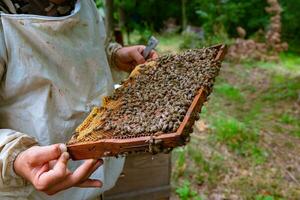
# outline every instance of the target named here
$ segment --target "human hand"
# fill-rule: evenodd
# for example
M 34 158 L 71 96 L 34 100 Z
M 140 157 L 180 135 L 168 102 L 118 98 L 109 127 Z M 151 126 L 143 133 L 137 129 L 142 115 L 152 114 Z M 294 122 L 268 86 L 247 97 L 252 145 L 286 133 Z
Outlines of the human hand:
M 133 70 L 135 66 L 139 64 L 143 64 L 145 61 L 145 60 L 142 54 L 144 50 L 146 47 L 143 45 L 134 45 L 136 46 L 124 47 L 119 49 L 115 54 L 115 62 L 117 67 L 122 70 L 129 72 Z M 156 58 L 159 56 L 158 55 L 153 49 L 148 56 L 151 59 Z
M 89 179 L 90 175 L 100 166 L 103 164 L 103 160 L 95 160 L 93 159 L 87 160 L 72 173 L 67 167 L 67 163 L 69 159 L 69 155 L 66 146 L 63 144 L 55 144 L 53 145 L 41 147 L 39 146 L 34 146 L 20 153 L 16 158 L 14 162 L 14 169 L 17 174 L 22 177 L 31 182 L 36 189 L 45 193 L 49 195 L 52 195 L 60 191 L 67 189 L 71 187 L 102 187 L 102 182 L 98 180 Z

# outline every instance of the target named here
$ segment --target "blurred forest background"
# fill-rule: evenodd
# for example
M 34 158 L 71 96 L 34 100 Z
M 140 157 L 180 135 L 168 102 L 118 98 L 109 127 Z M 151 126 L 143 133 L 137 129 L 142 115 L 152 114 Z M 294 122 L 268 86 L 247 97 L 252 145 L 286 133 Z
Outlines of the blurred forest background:
M 228 39 L 237 37 L 236 28 L 240 26 L 247 30 L 247 38 L 259 37 L 258 30 L 267 30 L 270 23 L 270 14 L 266 13 L 265 9 L 268 5 L 268 1 L 260 0 L 241 1 L 239 0 L 172 0 L 171 2 L 166 0 L 151 0 L 147 1 L 129 0 L 113 0 L 113 18 L 115 27 L 119 27 L 126 36 L 135 33 L 140 35 L 141 42 L 145 42 L 152 33 L 180 33 L 185 32 L 187 28 L 199 28 L 203 35 L 202 43 L 208 42 L 227 41 Z M 299 0 L 279 0 L 283 12 L 281 17 L 282 25 L 282 40 L 289 43 L 291 51 L 300 52 L 299 48 L 300 44 L 300 38 L 298 34 L 300 31 L 300 23 L 297 22 L 300 18 L 300 4 Z M 104 0 L 96 0 L 97 5 L 102 11 L 104 3 Z M 136 41 L 131 41 L 129 36 L 128 44 Z
M 149 37 L 153 35 L 159 39 L 160 43 L 156 50 L 161 54 L 178 52 L 191 48 L 198 48 L 224 42 L 229 48 L 228 54 L 209 100 L 204 106 L 200 115 L 200 120 L 196 123 L 190 144 L 185 147 L 175 149 L 172 153 L 173 168 L 172 173 L 172 199 L 217 200 L 221 199 L 290 200 L 300 200 L 300 36 L 300 0 L 168 0 L 150 0 L 146 1 L 132 0 L 95 0 L 101 14 L 106 18 L 108 34 L 116 36 L 117 40 L 125 45 L 140 44 L 146 44 Z

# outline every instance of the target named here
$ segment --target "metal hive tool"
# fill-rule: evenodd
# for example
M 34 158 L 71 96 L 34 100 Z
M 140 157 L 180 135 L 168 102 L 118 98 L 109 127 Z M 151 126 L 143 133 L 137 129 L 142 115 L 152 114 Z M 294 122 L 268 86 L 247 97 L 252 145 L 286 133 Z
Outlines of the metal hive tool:
M 116 156 L 136 152 L 149 152 L 153 154 L 160 152 L 167 152 L 175 147 L 185 145 L 189 139 L 189 135 L 192 131 L 193 123 L 197 120 L 203 104 L 206 100 L 211 91 L 214 79 L 218 72 L 222 61 L 226 53 L 226 49 L 224 45 L 218 45 L 206 48 L 205 47 L 204 52 L 208 51 L 213 53 L 209 61 L 218 67 L 213 70 L 218 70 L 215 75 L 204 81 L 207 84 L 202 84 L 190 101 L 182 115 L 182 110 L 178 110 L 181 114 L 180 122 L 172 122 L 170 127 L 161 125 L 154 128 L 139 128 L 130 129 L 123 125 L 118 128 L 118 124 L 124 124 L 128 117 L 119 110 L 127 105 L 131 105 L 129 100 L 122 100 L 122 94 L 118 90 L 111 96 L 104 99 L 103 107 L 93 109 L 93 110 L 81 125 L 76 129 L 75 133 L 67 145 L 69 153 L 74 160 L 105 157 L 106 156 Z M 158 60 L 153 60 L 143 65 L 136 67 L 128 79 L 123 82 L 122 87 L 125 92 L 130 90 L 126 89 L 135 84 L 139 83 L 139 78 L 143 73 L 143 69 L 152 68 L 149 75 L 154 74 L 158 63 L 168 62 L 168 56 L 164 56 Z M 178 56 L 186 61 L 183 62 L 189 62 L 189 58 L 184 56 L 193 55 L 198 52 L 203 52 L 200 50 L 191 50 Z M 119 119 L 120 115 L 122 117 L 114 123 L 109 120 Z M 114 117 L 114 112 L 119 117 Z M 188 77 L 190 73 L 187 73 L 187 79 Z M 139 110 L 137 113 L 142 114 Z M 151 113 L 157 113 L 157 111 Z M 155 123 L 156 121 L 151 120 Z

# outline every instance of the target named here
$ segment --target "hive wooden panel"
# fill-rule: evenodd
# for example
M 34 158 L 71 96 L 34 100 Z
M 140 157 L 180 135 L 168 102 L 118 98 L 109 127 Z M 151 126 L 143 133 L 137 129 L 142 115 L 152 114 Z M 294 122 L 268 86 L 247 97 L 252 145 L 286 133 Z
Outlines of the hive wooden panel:
M 110 137 L 104 137 L 104 139 L 100 139 L 97 141 L 92 141 L 68 144 L 67 147 L 72 159 L 76 160 L 92 158 L 98 158 L 108 156 L 116 156 L 121 154 L 125 154 L 133 152 L 149 152 L 153 153 L 157 152 L 161 150 L 169 150 L 175 147 L 185 145 L 189 139 L 189 133 L 191 133 L 192 127 L 194 123 L 197 118 L 203 104 L 206 101 L 207 95 L 204 88 L 200 88 L 199 92 L 196 95 L 193 100 L 176 132 L 164 134 L 143 135 L 139 136 L 120 138 L 113 138 L 111 133 L 106 133 Z M 217 61 L 221 61 L 224 57 L 226 52 L 226 49 L 224 45 L 216 45 L 218 46 L 209 47 L 218 50 L 214 59 Z M 96 115 L 96 114 L 91 113 L 84 123 L 78 128 L 83 130 L 86 128 L 85 124 L 90 121 L 92 117 Z M 118 102 L 114 102 L 111 106 L 117 106 Z M 93 112 L 101 113 L 101 108 Z
M 133 199 L 138 200 L 153 200 L 168 199 L 170 192 L 170 185 L 171 163 L 171 154 L 164 154 L 150 155 L 143 153 L 144 154 L 129 155 L 126 159 L 122 174 L 119 178 L 115 186 L 110 190 L 104 193 L 104 200 L 129 200 Z

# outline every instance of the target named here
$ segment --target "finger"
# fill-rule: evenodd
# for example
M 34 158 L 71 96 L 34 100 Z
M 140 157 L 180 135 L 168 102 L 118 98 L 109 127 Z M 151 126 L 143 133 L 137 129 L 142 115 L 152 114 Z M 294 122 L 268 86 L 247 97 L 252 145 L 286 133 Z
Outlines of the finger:
M 91 159 L 86 161 L 74 171 L 75 172 L 67 176 L 66 177 L 64 180 L 54 185 L 48 190 L 46 191 L 47 195 L 48 193 L 53 194 L 59 191 L 64 190 L 77 185 L 78 184 L 82 184 L 80 183 L 85 176 L 90 173 L 90 172 L 96 164 L 97 162 L 97 160 Z
M 58 159 L 62 153 L 67 151 L 66 145 L 64 144 L 55 144 L 53 145 L 40 147 L 40 146 L 33 147 L 32 151 L 30 152 L 30 156 L 28 156 L 28 162 L 32 165 L 40 165 L 46 163 L 47 163 L 52 160 Z
M 70 157 L 68 152 L 63 152 L 65 153 L 62 153 L 60 157 L 56 163 L 53 168 L 54 171 L 66 171 L 67 169 L 67 163 L 69 159 L 69 157 Z
M 62 188 L 67 188 L 74 185 L 78 184 L 85 179 L 82 178 L 85 178 L 91 171 L 97 163 L 97 160 L 91 159 L 86 161 L 83 164 L 77 168 L 73 173 L 69 175 L 65 181 L 60 184 L 58 184 L 55 188 L 61 189 Z
M 103 163 L 103 160 L 101 159 L 96 162 L 96 163 L 90 171 L 90 173 L 86 175 L 83 179 L 83 181 L 84 181 L 90 177 Z
M 129 55 L 137 64 L 141 64 L 145 62 L 145 60 L 141 53 L 137 50 L 133 50 L 135 51 L 131 51 L 129 54 Z
M 137 48 L 138 52 L 141 54 L 142 54 L 146 47 L 147 46 L 142 45 L 138 45 Z
M 74 184 L 80 183 L 86 176 L 90 174 L 94 168 L 95 165 L 99 165 L 99 164 L 98 160 L 90 159 L 91 160 L 87 160 L 73 172 L 72 176 Z
M 42 165 L 38 167 L 37 167 L 33 170 L 33 174 L 36 175 L 31 179 L 30 179 L 32 182 L 38 180 L 38 179 L 42 173 L 44 173 L 50 170 L 50 167 L 48 163 L 46 163 Z M 30 174 L 25 174 L 28 175 Z
M 57 162 L 58 160 L 56 158 L 55 160 L 51 160 L 48 164 L 49 164 L 50 169 L 54 169 L 53 168 Z
M 158 55 L 156 51 L 152 50 L 150 53 L 149 58 L 154 59 L 158 58 Z
M 102 187 L 103 183 L 99 180 L 93 179 L 88 179 L 83 182 L 75 186 L 78 187 L 84 188 L 95 187 Z
M 103 186 L 103 184 L 100 180 L 92 179 L 88 179 L 82 183 L 75 185 L 74 186 L 74 187 L 87 188 L 93 188 L 97 187 L 99 188 Z M 61 188 L 63 189 L 56 188 L 52 188 L 48 190 L 43 191 L 45 192 L 49 195 L 55 194 L 56 193 L 62 190 L 66 189 L 68 188 Z
M 39 187 L 36 189 L 45 190 L 60 182 L 66 178 L 69 174 L 68 172 L 67 174 L 67 163 L 69 158 L 69 154 L 66 152 L 64 152 L 60 157 L 52 169 L 48 171 L 43 173 L 38 177 L 38 181 L 35 186 Z
M 68 175 L 72 174 L 72 170 L 71 172 L 67 167 L 66 172 L 67 177 Z

